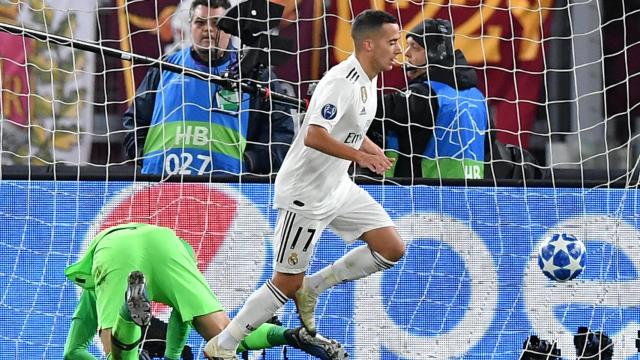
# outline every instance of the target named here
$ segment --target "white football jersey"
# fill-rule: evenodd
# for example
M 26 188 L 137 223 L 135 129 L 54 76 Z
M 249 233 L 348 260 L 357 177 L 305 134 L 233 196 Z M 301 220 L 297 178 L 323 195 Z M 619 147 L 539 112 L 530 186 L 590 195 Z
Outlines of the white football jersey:
M 325 128 L 333 138 L 350 147 L 359 149 L 376 112 L 377 104 L 377 77 L 370 80 L 355 57 L 351 55 L 348 59 L 330 69 L 319 82 L 313 94 L 301 128 L 288 153 L 276 177 L 274 207 L 286 209 L 305 214 L 308 218 L 321 218 L 330 214 L 348 195 L 349 189 L 353 184 L 347 172 L 352 162 L 325 154 L 312 148 L 305 146 L 304 139 L 309 125 L 316 125 Z

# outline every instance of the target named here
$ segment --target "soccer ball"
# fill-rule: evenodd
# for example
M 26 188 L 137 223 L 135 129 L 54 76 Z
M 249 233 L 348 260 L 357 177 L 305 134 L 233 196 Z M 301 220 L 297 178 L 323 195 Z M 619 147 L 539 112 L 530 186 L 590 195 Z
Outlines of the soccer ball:
M 563 234 L 553 234 L 544 240 L 539 248 L 538 259 L 538 263 L 544 274 L 549 278 L 555 281 L 562 282 L 568 281 L 574 279 L 583 271 L 586 260 L 586 248 L 584 243 L 571 234 L 561 233 Z

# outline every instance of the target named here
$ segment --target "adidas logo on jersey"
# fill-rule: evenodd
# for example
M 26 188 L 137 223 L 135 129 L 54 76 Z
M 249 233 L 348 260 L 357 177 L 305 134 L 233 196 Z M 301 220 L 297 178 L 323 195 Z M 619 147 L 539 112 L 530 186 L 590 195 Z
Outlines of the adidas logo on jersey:
M 363 106 L 362 110 L 360 111 L 360 115 L 365 115 L 366 113 L 366 108 Z

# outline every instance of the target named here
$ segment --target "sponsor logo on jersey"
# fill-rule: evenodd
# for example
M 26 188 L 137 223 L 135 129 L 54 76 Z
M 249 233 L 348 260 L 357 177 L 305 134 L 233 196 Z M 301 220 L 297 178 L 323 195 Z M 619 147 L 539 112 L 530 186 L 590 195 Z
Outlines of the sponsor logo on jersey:
M 322 107 L 321 112 L 322 117 L 327 120 L 331 120 L 335 118 L 337 114 L 337 109 L 335 105 L 331 104 L 327 104 Z
M 344 142 L 346 144 L 354 144 L 359 142 L 363 137 L 362 133 L 358 133 L 350 132 L 347 136 Z

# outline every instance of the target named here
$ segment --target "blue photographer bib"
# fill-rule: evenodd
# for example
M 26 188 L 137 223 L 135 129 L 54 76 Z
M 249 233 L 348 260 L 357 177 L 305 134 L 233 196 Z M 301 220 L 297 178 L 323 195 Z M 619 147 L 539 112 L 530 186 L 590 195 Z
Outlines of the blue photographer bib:
M 455 178 L 482 179 L 484 175 L 484 146 L 486 133 L 488 125 L 488 118 L 485 98 L 476 87 L 459 91 L 444 83 L 433 81 L 425 81 L 426 85 L 434 91 L 438 99 L 439 110 L 434 122 L 435 128 L 423 154 L 412 154 L 416 156 L 422 155 L 421 168 L 422 177 L 429 178 Z M 385 146 L 388 156 L 397 158 L 398 140 L 394 133 L 388 133 Z M 393 172 L 387 172 L 386 176 L 393 176 Z
M 238 174 L 242 171 L 249 113 L 250 94 L 243 93 L 241 100 L 239 92 L 225 89 L 216 84 L 170 71 L 163 71 L 158 86 L 151 124 L 145 143 L 142 173 L 157 174 L 201 175 L 217 171 L 224 173 Z M 216 67 L 211 68 L 199 63 L 193 57 L 188 48 L 168 56 L 167 62 L 213 74 L 223 73 L 236 57 L 233 53 L 226 62 Z
M 476 87 L 459 91 L 444 83 L 433 81 L 425 81 L 425 84 L 435 92 L 438 100 L 439 109 L 435 123 L 434 136 L 427 144 L 422 163 L 422 171 L 423 177 L 438 178 L 455 178 L 482 179 L 484 175 L 484 145 L 488 122 L 486 103 L 484 96 Z

